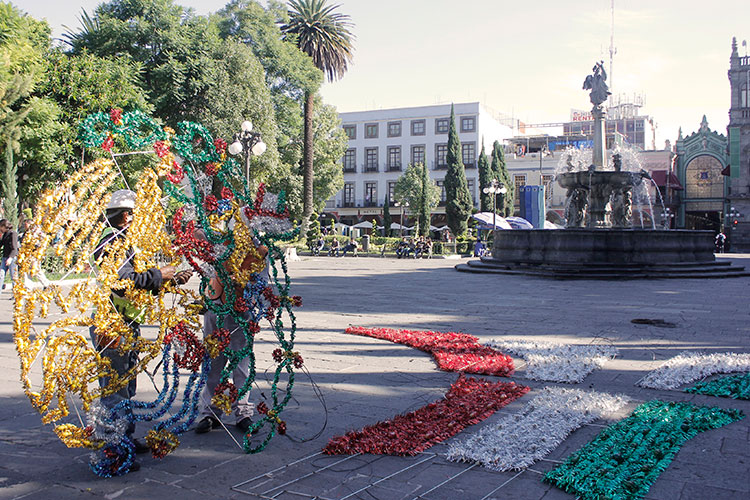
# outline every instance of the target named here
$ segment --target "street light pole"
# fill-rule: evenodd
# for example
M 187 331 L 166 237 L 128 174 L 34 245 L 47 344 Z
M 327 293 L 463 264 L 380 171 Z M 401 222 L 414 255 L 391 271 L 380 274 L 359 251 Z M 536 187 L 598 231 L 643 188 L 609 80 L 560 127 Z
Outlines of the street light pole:
M 507 193 L 507 189 L 503 183 L 493 179 L 489 186 L 485 187 L 482 191 L 486 194 L 491 194 L 493 203 L 492 202 L 493 212 L 493 231 L 496 230 L 496 215 L 497 195 L 499 194 L 503 195 Z
M 234 134 L 234 141 L 228 146 L 228 152 L 233 155 L 243 153 L 245 172 L 246 190 L 249 190 L 250 182 L 250 159 L 251 155 L 258 156 L 262 155 L 266 151 L 267 145 L 262 141 L 260 132 L 254 132 L 251 121 L 246 120 L 241 123 L 241 131 Z

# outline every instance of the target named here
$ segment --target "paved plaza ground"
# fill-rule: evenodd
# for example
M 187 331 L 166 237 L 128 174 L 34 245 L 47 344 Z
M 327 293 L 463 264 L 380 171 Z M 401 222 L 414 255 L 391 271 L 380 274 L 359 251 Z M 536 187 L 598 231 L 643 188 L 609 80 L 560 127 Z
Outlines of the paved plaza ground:
M 750 415 L 750 402 L 637 387 L 635 382 L 667 359 L 683 351 L 722 352 L 750 352 L 750 278 L 629 281 L 557 281 L 531 277 L 457 273 L 454 259 L 416 259 L 304 257 L 289 264 L 293 294 L 303 296 L 303 306 L 296 310 L 298 324 L 296 348 L 303 355 L 309 375 L 298 370 L 293 399 L 283 416 L 288 426 L 288 436 L 276 436 L 261 454 L 245 455 L 232 438 L 241 438 L 233 426 L 202 435 L 186 432 L 178 449 L 162 461 L 141 457 L 142 470 L 119 478 L 101 479 L 90 473 L 86 451 L 66 448 L 23 395 L 19 381 L 19 366 L 13 343 L 11 299 L 0 297 L 0 498 L 57 499 L 221 499 L 225 498 L 332 499 L 570 499 L 575 497 L 541 481 L 543 474 L 591 439 L 609 422 L 599 420 L 576 431 L 544 460 L 523 471 L 501 473 L 444 459 L 447 444 L 440 444 L 413 458 L 365 455 L 352 457 L 319 454 L 330 438 L 422 406 L 443 396 L 458 374 L 439 371 L 429 354 L 401 345 L 343 333 L 349 325 L 464 332 L 486 340 L 507 337 L 575 343 L 609 343 L 619 348 L 619 355 L 574 387 L 630 395 L 634 401 L 613 419 L 625 417 L 638 403 L 657 398 L 740 409 Z M 649 491 L 648 499 L 750 499 L 750 417 L 721 428 L 704 432 L 686 443 Z M 484 422 L 492 422 L 509 412 L 517 412 L 540 388 L 553 384 L 525 379 L 522 360 L 516 358 L 517 372 L 511 379 L 532 388 L 531 393 L 505 407 Z M 267 393 L 268 366 L 258 366 L 258 389 L 252 392 L 256 401 Z M 139 396 L 149 400 L 156 392 L 145 374 L 139 378 Z M 660 319 L 676 324 L 675 329 L 631 323 L 635 318 Z M 257 346 L 263 360 L 275 345 L 262 337 Z M 732 255 L 738 264 L 750 266 L 750 255 Z M 458 439 L 484 425 L 479 423 L 453 438 Z

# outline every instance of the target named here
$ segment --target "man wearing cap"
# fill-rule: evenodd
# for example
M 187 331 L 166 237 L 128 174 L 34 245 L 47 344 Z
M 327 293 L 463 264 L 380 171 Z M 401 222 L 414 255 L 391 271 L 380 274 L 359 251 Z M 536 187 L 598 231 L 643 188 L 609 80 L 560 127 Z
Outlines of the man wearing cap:
M 135 193 L 129 190 L 119 190 L 113 193 L 106 209 L 107 225 L 94 252 L 94 257 L 98 261 L 101 255 L 107 251 L 109 244 L 124 236 L 132 220 L 135 203 Z M 170 281 L 179 284 L 187 283 L 191 275 L 192 271 L 183 271 L 176 273 L 175 267 L 170 265 L 159 268 L 151 268 L 141 272 L 136 272 L 133 265 L 134 250 L 129 248 L 124 260 L 118 269 L 118 277 L 122 280 L 132 280 L 136 289 L 144 289 L 156 295 L 164 284 Z M 123 376 L 138 364 L 138 352 L 134 350 L 124 352 L 118 349 L 120 338 L 91 327 L 92 340 L 102 356 L 110 360 L 111 367 L 119 376 Z M 123 290 L 112 290 L 111 302 L 130 329 L 135 337 L 140 337 L 140 327 L 145 311 L 137 308 L 126 298 Z M 136 378 L 132 377 L 128 384 L 117 392 L 102 398 L 102 403 L 108 408 L 112 408 L 122 401 L 130 399 L 136 395 Z M 136 454 L 149 451 L 148 446 L 131 438 L 136 426 L 130 418 L 126 435 L 134 441 Z M 100 377 L 100 387 L 106 387 L 110 382 L 109 377 Z M 123 410 L 122 417 L 127 418 L 132 411 L 128 408 Z M 140 466 L 135 461 L 130 471 L 138 470 Z

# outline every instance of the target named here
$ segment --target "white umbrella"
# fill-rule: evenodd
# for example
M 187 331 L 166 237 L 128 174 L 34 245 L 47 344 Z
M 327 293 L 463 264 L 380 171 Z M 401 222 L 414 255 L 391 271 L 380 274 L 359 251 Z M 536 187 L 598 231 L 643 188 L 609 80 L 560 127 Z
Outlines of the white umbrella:
M 513 229 L 511 225 L 507 222 L 505 218 L 491 212 L 480 212 L 471 216 L 472 218 L 479 222 L 483 229 L 493 229 L 493 224 L 495 229 Z
M 359 229 L 372 229 L 373 225 L 370 221 L 363 221 L 352 226 L 352 228 Z
M 547 220 L 545 220 L 544 223 L 544 229 L 563 229 L 563 226 L 557 224 Z

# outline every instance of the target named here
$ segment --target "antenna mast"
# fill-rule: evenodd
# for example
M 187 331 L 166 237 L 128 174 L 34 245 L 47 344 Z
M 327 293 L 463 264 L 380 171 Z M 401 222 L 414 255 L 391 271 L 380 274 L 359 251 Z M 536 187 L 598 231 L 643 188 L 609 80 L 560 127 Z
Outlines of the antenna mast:
M 609 53 L 610 58 L 608 80 L 609 78 L 609 87 L 613 89 L 613 64 L 614 56 L 616 53 L 616 49 L 614 45 L 614 0 L 611 0 L 611 31 Z

